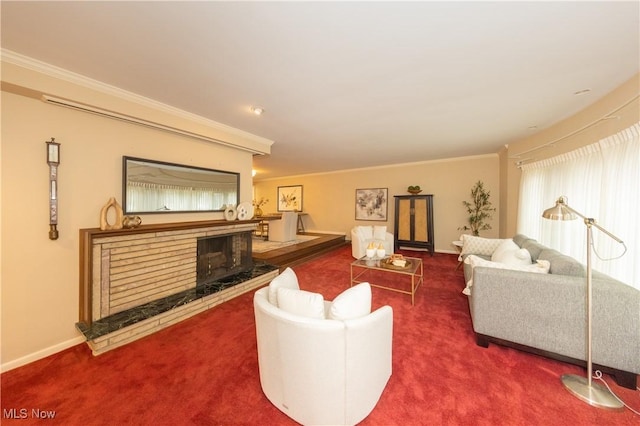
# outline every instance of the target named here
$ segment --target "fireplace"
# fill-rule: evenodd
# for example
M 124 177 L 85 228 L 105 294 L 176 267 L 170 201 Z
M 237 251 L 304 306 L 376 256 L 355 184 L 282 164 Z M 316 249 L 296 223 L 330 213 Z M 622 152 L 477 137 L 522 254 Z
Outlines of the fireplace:
M 252 234 L 250 231 L 223 235 L 218 235 L 198 238 L 197 245 L 197 275 L 196 286 L 200 287 L 229 276 L 244 272 L 250 271 L 253 267 L 251 241 L 252 243 Z
M 95 356 L 129 343 L 203 312 L 240 295 L 268 284 L 278 273 L 278 267 L 262 262 L 253 262 L 251 254 L 252 242 L 251 237 L 258 220 L 241 221 L 212 220 L 144 225 L 134 229 L 120 230 L 80 229 L 80 302 L 78 330 L 83 333 Z

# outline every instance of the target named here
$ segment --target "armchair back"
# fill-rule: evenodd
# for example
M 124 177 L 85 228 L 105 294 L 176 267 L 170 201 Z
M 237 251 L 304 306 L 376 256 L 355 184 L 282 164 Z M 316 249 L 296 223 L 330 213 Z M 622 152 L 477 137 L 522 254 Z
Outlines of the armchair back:
M 292 241 L 296 239 L 297 230 L 298 212 L 283 212 L 281 219 L 269 221 L 269 225 L 268 240 L 271 241 L 281 242 Z
M 268 286 L 254 293 L 254 301 L 260 381 L 264 393 L 275 406 L 297 422 L 307 425 L 341 425 L 358 423 L 370 413 L 377 403 L 391 375 L 391 361 L 393 313 L 391 306 L 384 306 L 366 316 L 349 320 L 317 319 L 290 314 L 268 301 Z

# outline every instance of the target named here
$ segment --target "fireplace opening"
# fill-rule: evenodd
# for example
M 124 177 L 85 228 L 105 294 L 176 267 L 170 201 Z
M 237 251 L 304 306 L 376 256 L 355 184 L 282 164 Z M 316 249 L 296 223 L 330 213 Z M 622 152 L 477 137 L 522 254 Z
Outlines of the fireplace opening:
M 244 232 L 225 235 L 219 235 L 199 238 L 197 242 L 197 278 L 196 285 L 199 287 L 239 273 L 250 271 L 253 267 L 251 244 L 252 241 L 251 232 Z

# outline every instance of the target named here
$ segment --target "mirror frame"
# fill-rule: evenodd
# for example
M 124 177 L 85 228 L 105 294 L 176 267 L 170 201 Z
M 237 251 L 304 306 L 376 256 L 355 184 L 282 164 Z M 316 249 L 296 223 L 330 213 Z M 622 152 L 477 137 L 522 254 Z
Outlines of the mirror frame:
M 225 210 L 225 205 L 218 209 L 207 210 L 209 209 L 191 210 L 168 210 L 146 211 L 132 211 L 128 209 L 127 202 L 128 197 L 127 190 L 127 183 L 129 179 L 129 162 L 145 163 L 152 167 L 156 167 L 160 169 L 165 169 L 169 168 L 173 170 L 178 169 L 183 172 L 197 171 L 200 176 L 203 172 L 207 172 L 213 175 L 226 175 L 235 176 L 236 198 L 234 205 L 238 205 L 240 197 L 240 173 L 180 164 L 153 160 L 128 156 L 123 156 L 122 169 L 122 194 L 123 204 L 122 206 L 124 214 L 150 214 L 173 213 L 186 213 L 209 212 L 221 212 Z M 176 179 L 175 185 L 180 186 L 180 180 Z

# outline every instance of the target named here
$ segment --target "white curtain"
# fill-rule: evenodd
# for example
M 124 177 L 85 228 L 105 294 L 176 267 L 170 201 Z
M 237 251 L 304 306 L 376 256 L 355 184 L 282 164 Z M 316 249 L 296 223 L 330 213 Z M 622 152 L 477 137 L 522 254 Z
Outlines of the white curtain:
M 522 174 L 518 215 L 518 231 L 585 263 L 586 259 L 586 226 L 582 220 L 570 221 L 553 221 L 544 219 L 540 216 L 544 210 L 554 205 L 556 200 L 563 195 L 568 198 L 568 205 L 587 217 L 595 219 L 597 223 L 624 241 L 628 250 L 621 258 L 613 259 L 623 254 L 623 247 L 597 229 L 593 228 L 595 255 L 592 251 L 592 268 L 602 272 L 640 289 L 640 227 L 637 222 L 640 211 L 640 122 L 623 131 L 593 144 L 568 153 L 522 166 Z
M 224 205 L 235 205 L 237 199 L 235 186 L 229 188 L 222 186 L 218 188 L 194 188 L 190 187 L 130 182 L 127 186 L 127 210 L 144 212 L 165 211 L 197 211 L 218 210 Z

